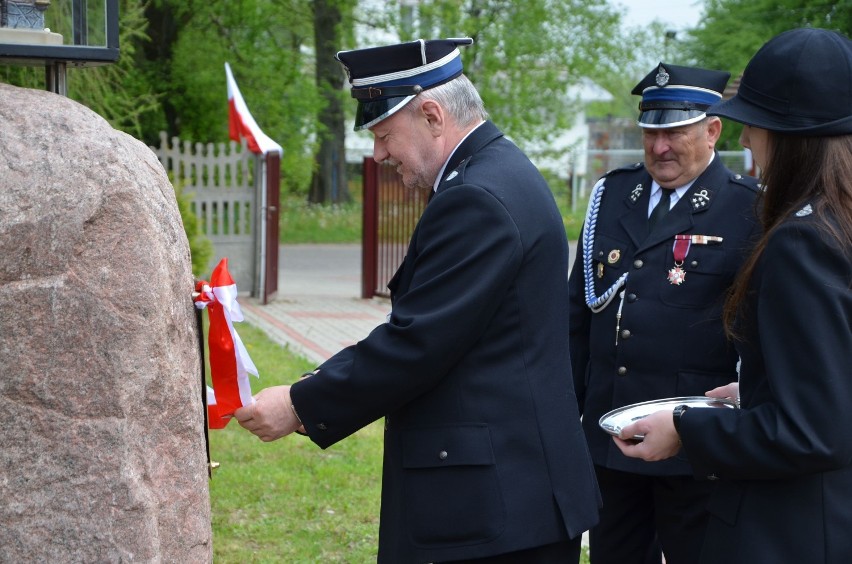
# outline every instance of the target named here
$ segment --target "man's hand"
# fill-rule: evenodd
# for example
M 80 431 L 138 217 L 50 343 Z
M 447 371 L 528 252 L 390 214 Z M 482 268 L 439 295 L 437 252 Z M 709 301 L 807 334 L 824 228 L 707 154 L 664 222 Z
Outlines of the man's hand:
M 677 454 L 681 447 L 680 439 L 674 427 L 672 412 L 667 410 L 663 410 L 652 414 L 624 428 L 621 432 L 619 437 L 612 437 L 619 448 L 627 457 L 640 458 L 646 461 L 660 461 L 671 457 Z M 636 435 L 644 435 L 644 439 L 640 442 L 630 438 Z
M 265 442 L 273 441 L 290 434 L 303 426 L 296 416 L 290 396 L 290 386 L 276 386 L 264 389 L 254 396 L 256 401 L 252 405 L 240 408 L 234 412 L 234 416 L 241 426 L 253 433 Z

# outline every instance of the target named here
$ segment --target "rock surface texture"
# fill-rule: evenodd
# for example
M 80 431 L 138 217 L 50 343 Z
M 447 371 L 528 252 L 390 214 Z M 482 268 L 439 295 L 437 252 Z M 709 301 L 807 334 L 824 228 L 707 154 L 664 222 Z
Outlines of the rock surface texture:
M 195 315 L 190 296 L 193 283 L 188 246 L 172 187 L 155 155 L 142 143 L 112 128 L 106 121 L 82 105 L 55 94 L 0 85 L 0 425 L 0 562 L 211 562 L 212 540 Z

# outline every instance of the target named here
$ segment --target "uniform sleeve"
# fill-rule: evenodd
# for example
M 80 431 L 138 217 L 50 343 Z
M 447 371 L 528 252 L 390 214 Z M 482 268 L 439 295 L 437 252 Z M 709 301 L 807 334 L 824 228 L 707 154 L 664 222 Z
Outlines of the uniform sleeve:
M 434 387 L 484 333 L 488 323 L 517 277 L 523 255 L 519 231 L 503 205 L 491 194 L 478 186 L 459 185 L 442 192 L 429 203 L 421 219 L 415 243 L 417 254 L 411 285 L 403 295 L 396 297 L 389 322 L 379 326 L 362 341 L 336 355 L 320 367 L 319 373 L 294 385 L 292 391 L 294 403 L 311 439 L 323 448 L 340 440 L 371 422 L 396 410 Z
M 852 408 L 852 374 L 849 367 L 849 355 L 852 350 L 852 295 L 850 291 L 852 276 L 848 252 L 812 224 L 792 222 L 782 226 L 771 236 L 762 259 L 764 267 L 757 293 L 756 310 L 746 314 L 756 316 L 758 341 L 745 346 L 758 346 L 765 362 L 765 374 L 752 376 L 744 370 L 741 390 L 746 408 L 741 410 L 691 410 L 682 418 L 681 429 L 684 448 L 698 476 L 714 474 L 721 478 L 744 479 L 778 479 L 809 473 L 829 471 L 852 463 Z

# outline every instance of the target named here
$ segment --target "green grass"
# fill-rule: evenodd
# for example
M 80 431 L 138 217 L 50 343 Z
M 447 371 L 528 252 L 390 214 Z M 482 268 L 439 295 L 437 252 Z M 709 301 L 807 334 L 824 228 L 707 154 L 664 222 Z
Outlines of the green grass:
M 287 244 L 316 243 L 361 243 L 362 210 L 361 203 L 320 205 L 308 203 L 304 196 L 282 195 L 280 206 L 280 242 Z
M 219 464 L 210 483 L 214 560 L 217 564 L 246 563 L 375 563 L 378 540 L 383 423 L 379 420 L 323 452 L 306 437 L 294 435 L 266 444 L 232 421 L 224 430 L 210 430 L 211 459 Z M 251 379 L 254 393 L 263 388 L 295 381 L 301 373 L 314 368 L 311 363 L 273 342 L 260 330 L 247 323 L 238 323 L 236 328 L 261 376 L 261 380 Z M 585 551 L 580 563 L 589 563 Z
M 282 196 L 280 222 L 280 242 L 286 244 L 329 243 L 338 243 L 361 244 L 362 208 L 360 201 L 346 204 L 320 205 L 307 203 L 303 196 Z M 556 194 L 556 200 L 562 216 L 568 239 L 573 241 L 578 238 L 586 207 L 585 203 L 579 206 L 577 211 L 573 213 L 566 194 Z
M 382 441 L 382 422 L 377 422 L 323 452 L 306 437 L 295 435 L 265 444 L 232 421 L 224 430 L 210 430 L 211 458 L 219 464 L 210 483 L 213 535 L 214 561 L 218 563 L 297 563 L 334 562 L 357 563 L 375 562 L 378 534 Z M 269 340 L 263 332 L 242 322 L 236 327 L 261 375 L 261 380 L 251 379 L 254 392 L 266 387 L 293 382 L 302 373 L 315 366 Z

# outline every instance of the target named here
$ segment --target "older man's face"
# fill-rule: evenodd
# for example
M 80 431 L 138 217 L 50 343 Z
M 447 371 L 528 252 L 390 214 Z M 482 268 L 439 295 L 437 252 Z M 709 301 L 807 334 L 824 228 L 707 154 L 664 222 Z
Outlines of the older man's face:
M 711 117 L 697 123 L 679 127 L 659 129 L 643 128 L 643 141 L 646 167 L 654 180 L 663 188 L 677 188 L 692 180 L 702 173 L 708 164 L 721 130 L 721 122 L 716 118 Z
M 403 184 L 408 188 L 431 189 L 443 162 L 434 137 L 427 126 L 426 119 L 418 109 L 403 108 L 396 113 L 380 122 L 369 130 L 374 134 L 374 160 L 380 163 L 386 161 L 397 168 L 397 172 L 402 176 Z

